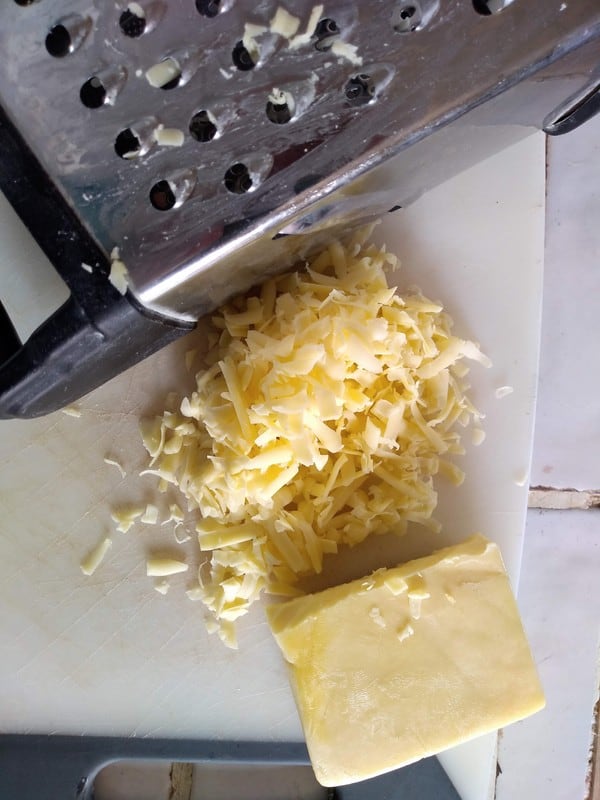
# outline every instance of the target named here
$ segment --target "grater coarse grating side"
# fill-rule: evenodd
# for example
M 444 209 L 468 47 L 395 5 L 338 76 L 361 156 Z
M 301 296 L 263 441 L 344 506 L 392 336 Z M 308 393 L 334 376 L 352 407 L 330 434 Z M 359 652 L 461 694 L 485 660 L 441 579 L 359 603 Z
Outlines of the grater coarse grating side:
M 600 108 L 600 4 L 595 0 L 325 0 L 321 3 L 218 0 L 142 0 L 138 2 L 95 0 L 3 0 L 0 54 L 0 186 L 71 290 L 70 300 L 22 345 L 0 305 L 0 417 L 37 416 L 65 405 L 193 327 L 201 316 L 271 273 L 285 269 L 349 227 L 411 202 L 427 189 L 539 127 L 554 135 L 577 127 Z M 125 296 L 107 281 L 115 246 L 128 272 Z

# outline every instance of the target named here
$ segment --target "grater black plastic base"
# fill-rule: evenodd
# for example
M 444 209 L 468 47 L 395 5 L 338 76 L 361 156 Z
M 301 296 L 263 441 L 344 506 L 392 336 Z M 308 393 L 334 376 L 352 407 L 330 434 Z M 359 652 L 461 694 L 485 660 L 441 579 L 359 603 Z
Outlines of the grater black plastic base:
M 71 291 L 70 299 L 37 329 L 26 343 L 22 345 L 8 315 L 0 302 L 0 419 L 37 417 L 63 407 L 192 329 L 193 323 L 174 322 L 152 313 L 138 305 L 130 294 L 122 296 L 107 279 L 110 268 L 107 258 L 90 236 L 52 183 L 0 106 L 0 148 L 4 155 L 0 162 L 0 187 L 52 263 L 61 265 L 61 275 Z M 94 266 L 92 275 L 82 270 L 82 263 Z
M 288 766 L 309 765 L 308 754 L 304 743 L 150 739 L 28 735 L 0 735 L 0 797 L 24 800 L 92 800 L 95 777 L 106 763 L 132 759 L 194 762 L 199 765 L 218 762 L 223 766 L 244 765 L 248 767 L 269 765 Z M 380 777 L 328 791 L 324 789 L 324 797 L 333 800 L 461 800 L 436 757 L 431 757 Z

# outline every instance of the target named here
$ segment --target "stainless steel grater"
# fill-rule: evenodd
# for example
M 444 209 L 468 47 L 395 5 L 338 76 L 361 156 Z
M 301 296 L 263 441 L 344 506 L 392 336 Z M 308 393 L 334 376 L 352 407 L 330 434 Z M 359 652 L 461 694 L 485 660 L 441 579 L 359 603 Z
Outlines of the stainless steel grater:
M 0 417 L 35 416 L 65 405 L 194 326 L 196 320 L 232 295 L 298 260 L 344 229 L 410 203 L 425 190 L 537 127 L 555 135 L 574 128 L 600 109 L 600 5 L 597 0 L 327 0 L 317 4 L 295 0 L 248 2 L 229 0 L 2 0 L 0 39 L 0 185 L 72 291 L 70 300 L 22 346 L 5 313 L 0 313 Z M 128 290 L 124 297 L 107 280 L 115 246 L 128 271 Z

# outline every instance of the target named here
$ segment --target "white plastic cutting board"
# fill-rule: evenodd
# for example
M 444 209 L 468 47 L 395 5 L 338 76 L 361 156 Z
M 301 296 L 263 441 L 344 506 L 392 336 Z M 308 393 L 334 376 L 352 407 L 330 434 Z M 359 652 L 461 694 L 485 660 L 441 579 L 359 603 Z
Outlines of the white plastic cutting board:
M 0 422 L 0 652 L 0 731 L 187 737 L 221 737 L 299 740 L 302 733 L 282 663 L 258 607 L 239 624 L 240 651 L 227 650 L 204 630 L 201 608 L 183 595 L 194 575 L 176 577 L 166 598 L 155 592 L 144 571 L 145 554 L 156 548 L 176 553 L 186 550 L 197 559 L 193 542 L 178 547 L 168 526 L 156 531 L 140 525 L 126 535 L 115 533 L 111 553 L 92 578 L 83 577 L 79 560 L 111 529 L 110 507 L 122 501 L 151 500 L 153 482 L 135 475 L 144 458 L 137 431 L 138 417 L 162 406 L 167 391 L 188 385 L 182 367 L 183 353 L 193 345 L 186 339 L 137 366 L 83 400 L 79 420 L 60 413 L 31 422 Z M 403 540 L 375 539 L 350 555 L 330 562 L 322 583 L 347 579 L 479 531 L 498 542 L 515 583 L 518 576 L 524 523 L 536 387 L 542 281 L 544 200 L 544 141 L 536 134 L 424 196 L 411 208 L 388 217 L 377 233 L 403 259 L 398 285 L 418 284 L 430 297 L 443 300 L 461 335 L 478 339 L 495 364 L 489 371 L 475 365 L 472 372 L 473 396 L 486 415 L 487 440 L 462 460 L 468 477 L 461 488 L 441 489 L 438 515 L 445 527 L 440 537 L 417 530 Z M 27 328 L 29 309 L 23 301 L 33 287 L 44 295 L 43 284 L 28 278 L 26 287 L 20 284 L 19 260 L 32 246 L 4 203 L 0 207 L 0 297 L 10 290 L 18 326 Z M 465 800 L 485 800 L 489 786 L 495 737 L 486 737 L 443 754 L 442 761 Z M 102 460 L 115 454 L 129 472 L 126 480 Z M 498 401 L 496 387 L 513 385 L 514 393 Z

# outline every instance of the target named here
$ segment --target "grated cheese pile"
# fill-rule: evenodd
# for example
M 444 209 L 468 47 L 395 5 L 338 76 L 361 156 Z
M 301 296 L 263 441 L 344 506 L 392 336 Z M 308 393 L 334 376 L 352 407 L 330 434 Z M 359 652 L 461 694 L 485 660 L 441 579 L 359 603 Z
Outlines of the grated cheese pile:
M 346 247 L 336 241 L 304 270 L 268 280 L 256 293 L 235 300 L 212 319 L 214 345 L 192 395 L 182 399 L 179 413 L 168 412 L 143 424 L 143 441 L 152 459 L 147 471 L 182 491 L 191 512 L 198 514 L 199 549 L 212 553 L 199 572 L 199 585 L 187 595 L 202 600 L 214 618 L 209 625 L 226 643 L 235 644 L 234 623 L 263 591 L 288 597 L 300 593 L 295 585 L 300 575 L 321 572 L 324 554 L 335 553 L 340 545 L 355 545 L 371 534 L 404 530 L 409 521 L 440 529 L 432 514 L 437 504 L 433 478 L 439 472 L 458 485 L 465 476 L 447 457 L 464 453 L 457 428 L 481 418 L 466 395 L 464 357 L 490 365 L 476 345 L 451 334 L 451 321 L 440 305 L 417 293 L 401 297 L 387 285 L 385 269 L 396 264 L 396 257 L 364 241 L 366 234 L 357 234 Z

